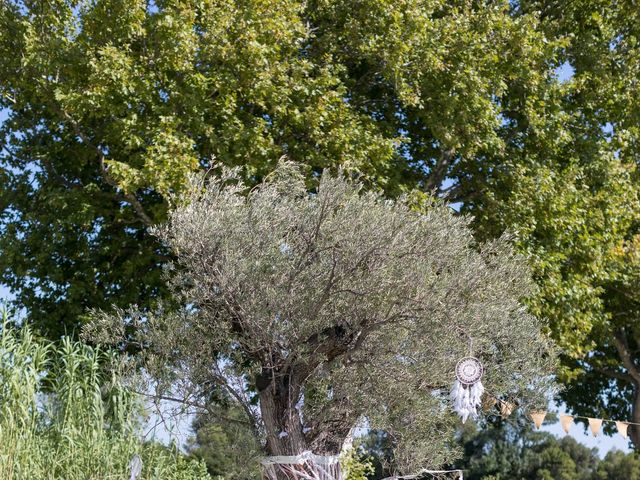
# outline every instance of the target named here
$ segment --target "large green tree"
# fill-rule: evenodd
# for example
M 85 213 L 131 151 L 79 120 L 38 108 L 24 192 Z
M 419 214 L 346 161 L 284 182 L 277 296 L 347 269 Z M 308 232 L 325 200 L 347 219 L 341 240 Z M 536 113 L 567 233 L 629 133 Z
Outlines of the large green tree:
M 159 272 L 167 254 L 147 233 L 148 226 L 165 218 L 169 193 L 181 190 L 189 172 L 241 164 L 247 182 L 257 183 L 282 155 L 308 165 L 307 178 L 313 185 L 321 168 L 339 166 L 392 196 L 415 188 L 447 195 L 453 201 L 471 202 L 486 186 L 487 174 L 501 167 L 510 139 L 505 123 L 525 118 L 533 130 L 547 111 L 539 112 L 553 83 L 556 45 L 541 31 L 539 12 L 523 13 L 509 1 L 377 0 L 192 0 L 170 1 L 113 0 L 0 1 L 0 106 L 10 114 L 0 133 L 0 228 L 0 281 L 10 286 L 32 322 L 52 336 L 75 327 L 87 306 L 125 305 L 134 302 L 147 307 L 164 292 Z
M 637 174 L 639 122 L 639 14 L 635 1 L 471 1 L 413 0 L 133 1 L 129 0 L 45 1 L 0 0 L 0 108 L 8 109 L 9 119 L 2 125 L 0 163 L 0 280 L 11 287 L 35 324 L 52 336 L 75 327 L 86 308 L 137 303 L 147 307 L 165 292 L 159 272 L 168 255 L 146 232 L 149 225 L 165 219 L 169 193 L 181 190 L 189 172 L 240 164 L 249 183 L 257 183 L 283 154 L 308 165 L 307 178 L 312 187 L 321 168 L 339 166 L 392 196 L 415 188 L 444 195 L 476 216 L 476 233 L 484 239 L 514 229 L 520 249 L 531 257 L 540 292 L 531 302 L 532 312 L 550 319 L 550 331 L 565 350 L 566 403 L 581 412 L 640 420 L 637 316 L 638 306 Z M 569 82 L 559 82 L 553 71 L 564 63 L 575 72 Z
M 503 168 L 491 173 L 490 186 L 469 209 L 475 211 L 479 235 L 496 235 L 508 227 L 516 233 L 518 246 L 531 260 L 540 289 L 530 302 L 533 313 L 548 318 L 550 331 L 564 351 L 564 367 L 561 378 L 568 386 L 561 396 L 569 407 L 582 414 L 640 422 L 640 236 L 640 184 L 638 175 L 640 122 L 640 48 L 640 11 L 634 2 L 520 2 L 524 11 L 541 11 L 542 26 L 547 36 L 560 42 L 559 58 L 573 74 L 565 83 L 554 86 L 547 101 L 540 105 L 541 124 L 532 127 L 526 120 L 505 126 L 512 134 Z M 640 429 L 632 426 L 630 430 L 632 440 L 636 447 L 640 446 Z

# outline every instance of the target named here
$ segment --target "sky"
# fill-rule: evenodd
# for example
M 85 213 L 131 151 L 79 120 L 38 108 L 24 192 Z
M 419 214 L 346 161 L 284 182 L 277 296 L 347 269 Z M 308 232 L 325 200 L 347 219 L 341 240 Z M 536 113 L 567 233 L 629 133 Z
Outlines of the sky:
M 556 74 L 559 80 L 563 82 L 570 80 L 573 76 L 574 72 L 575 72 L 573 68 L 569 63 L 565 62 L 556 69 Z
M 9 298 L 9 293 L 5 286 L 1 284 L 0 285 L 0 300 Z M 0 109 L 0 125 L 3 123 L 7 116 L 7 114 L 6 110 L 2 109 Z

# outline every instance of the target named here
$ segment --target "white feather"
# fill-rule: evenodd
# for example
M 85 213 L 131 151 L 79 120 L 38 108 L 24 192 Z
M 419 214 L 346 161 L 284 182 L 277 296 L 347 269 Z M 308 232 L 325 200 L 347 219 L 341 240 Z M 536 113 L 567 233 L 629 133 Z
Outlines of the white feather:
M 453 405 L 453 409 L 461 418 L 464 424 L 470 415 L 473 419 L 477 418 L 477 408 L 481 406 L 482 398 L 484 391 L 484 387 L 480 381 L 469 386 L 462 384 L 457 380 L 456 380 L 449 395 Z

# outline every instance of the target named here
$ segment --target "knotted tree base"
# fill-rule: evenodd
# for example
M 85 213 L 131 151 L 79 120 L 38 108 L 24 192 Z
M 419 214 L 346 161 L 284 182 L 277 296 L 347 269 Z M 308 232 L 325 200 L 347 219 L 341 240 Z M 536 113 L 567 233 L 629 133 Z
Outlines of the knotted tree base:
M 262 477 L 263 480 L 343 480 L 338 456 L 323 456 L 315 455 L 310 452 L 305 452 L 296 456 L 278 456 L 266 457 L 261 461 Z

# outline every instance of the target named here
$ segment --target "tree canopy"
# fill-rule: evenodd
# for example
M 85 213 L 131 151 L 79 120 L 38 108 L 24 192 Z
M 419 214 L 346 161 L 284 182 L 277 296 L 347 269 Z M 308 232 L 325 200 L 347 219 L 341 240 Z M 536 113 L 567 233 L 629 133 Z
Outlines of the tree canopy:
M 553 350 L 540 331 L 540 324 L 519 301 L 532 285 L 523 259 L 512 253 L 505 238 L 478 246 L 468 226 L 469 219 L 443 206 L 431 205 L 422 214 L 411 209 L 404 200 L 388 200 L 340 177 L 324 173 L 316 191 L 310 195 L 298 168 L 282 162 L 273 175 L 248 192 L 237 176 L 213 177 L 205 186 L 198 181 L 156 233 L 178 258 L 169 274 L 172 291 L 185 307 L 178 311 L 98 313 L 85 332 L 92 339 L 124 347 L 131 343 L 143 346 L 140 356 L 160 395 L 183 399 L 190 405 L 206 406 L 211 398 L 227 398 L 243 409 L 247 421 L 272 455 L 294 455 L 310 450 L 318 454 L 339 452 L 349 431 L 365 419 L 371 427 L 384 429 L 392 436 L 398 464 L 403 469 L 442 464 L 447 458 L 454 421 L 447 399 L 457 361 L 471 353 L 483 361 L 487 373 L 482 381 L 493 396 L 519 402 L 525 408 L 545 406 L 552 389 Z
M 73 0 L 41 1 L 1 0 L 0 15 L 0 105 L 9 115 L 0 132 L 0 223 L 5 234 L 0 238 L 0 280 L 11 288 L 30 321 L 52 336 L 75 327 L 86 308 L 135 303 L 150 306 L 164 291 L 159 272 L 167 254 L 147 232 L 148 225 L 165 220 L 169 194 L 184 189 L 189 172 L 241 165 L 245 180 L 253 185 L 272 169 L 282 154 L 305 165 L 310 186 L 324 168 L 341 168 L 393 196 L 415 188 L 446 194 L 453 201 L 469 200 L 486 186 L 485 174 L 493 169 L 505 147 L 504 121 L 515 116 L 536 125 L 547 84 L 553 80 L 554 46 L 539 29 L 539 14 L 518 12 L 507 0 L 492 2 L 425 0 L 212 1 Z
M 572 72 L 572 76 L 555 89 L 556 93 L 539 109 L 544 121 L 541 135 L 519 135 L 509 148 L 510 163 L 492 176 L 494 185 L 473 208 L 480 236 L 493 236 L 509 228 L 515 233 L 519 250 L 529 257 L 540 290 L 529 300 L 532 313 L 549 319 L 550 332 L 563 351 L 564 367 L 560 379 L 568 385 L 561 396 L 567 405 L 583 415 L 600 416 L 640 422 L 639 305 L 640 185 L 638 176 L 639 104 L 637 78 L 640 73 L 639 10 L 632 2 L 578 2 L 558 4 L 551 2 L 520 2 L 524 11 L 542 11 L 544 20 L 542 26 L 548 37 L 567 39 L 557 56 Z M 636 446 L 640 445 L 640 429 L 631 427 L 631 437 Z
M 640 19 L 636 1 L 466 0 L 271 0 L 144 1 L 140 0 L 0 0 L 0 107 L 9 114 L 0 132 L 0 282 L 8 285 L 34 325 L 54 338 L 77 327 L 87 308 L 135 304 L 150 308 L 167 293 L 159 271 L 171 256 L 148 232 L 149 226 L 165 220 L 171 194 L 182 191 L 193 171 L 240 165 L 247 184 L 257 185 L 282 155 L 306 165 L 307 187 L 315 188 L 321 169 L 342 167 L 347 174 L 360 176 L 367 188 L 380 189 L 392 198 L 415 189 L 442 195 L 476 217 L 473 228 L 479 240 L 499 237 L 505 229 L 515 232 L 518 250 L 529 257 L 539 289 L 529 303 L 532 313 L 549 319 L 548 330 L 564 350 L 562 380 L 569 383 L 562 400 L 583 414 L 640 420 L 638 314 L 638 163 L 640 51 L 638 45 Z M 555 70 L 562 65 L 572 78 L 561 82 Z M 637 445 L 640 431 L 631 431 Z

